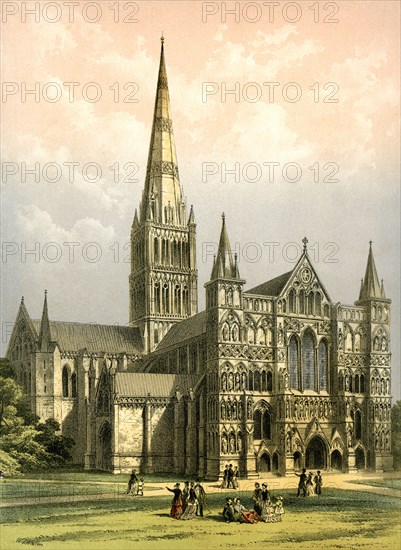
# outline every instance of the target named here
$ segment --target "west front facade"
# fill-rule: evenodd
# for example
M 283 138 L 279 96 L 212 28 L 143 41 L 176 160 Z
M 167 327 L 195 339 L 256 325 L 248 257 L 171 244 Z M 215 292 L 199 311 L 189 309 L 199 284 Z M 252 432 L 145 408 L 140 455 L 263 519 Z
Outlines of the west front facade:
M 163 38 L 145 185 L 142 200 L 131 227 L 131 272 L 129 278 L 129 327 L 50 321 L 46 292 L 41 320 L 31 319 L 22 298 L 7 353 L 14 366 L 18 382 L 23 386 L 32 410 L 43 420 L 54 417 L 60 424 L 62 433 L 74 438 L 73 461 L 87 468 L 129 473 L 133 467 L 145 473 L 166 472 L 220 479 L 226 464 L 238 465 L 242 477 L 256 477 L 270 471 L 284 475 L 304 468 L 350 471 L 357 469 L 388 470 L 392 468 L 391 441 L 390 302 L 379 279 L 370 242 L 366 269 L 357 301 L 352 306 L 333 302 L 308 256 L 307 238 L 303 239 L 303 252 L 293 270 L 248 290 L 230 246 L 227 225 L 223 214 L 218 251 L 206 287 L 206 310 L 198 312 L 198 278 L 196 264 L 196 228 L 194 208 L 188 209 L 180 180 L 171 117 Z

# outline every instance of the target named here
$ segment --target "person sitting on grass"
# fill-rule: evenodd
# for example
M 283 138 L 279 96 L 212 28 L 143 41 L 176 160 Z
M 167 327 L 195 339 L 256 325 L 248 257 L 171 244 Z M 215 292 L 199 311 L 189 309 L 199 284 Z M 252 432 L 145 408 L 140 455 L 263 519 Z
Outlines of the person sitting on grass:
M 222 514 L 225 521 L 226 522 L 231 522 L 235 521 L 235 513 L 232 498 L 228 497 L 227 496 L 226 500 Z
M 248 523 L 253 524 L 257 523 L 260 519 L 259 515 L 253 510 L 249 510 L 244 507 L 241 503 L 240 499 L 236 497 L 234 507 L 234 518 L 241 523 Z

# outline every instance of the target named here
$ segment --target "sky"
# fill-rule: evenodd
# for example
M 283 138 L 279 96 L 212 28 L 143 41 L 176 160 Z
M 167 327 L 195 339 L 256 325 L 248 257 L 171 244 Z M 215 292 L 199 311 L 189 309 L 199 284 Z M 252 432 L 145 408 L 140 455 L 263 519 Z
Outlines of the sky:
M 193 204 L 196 218 L 200 310 L 204 307 L 204 284 L 209 278 L 224 210 L 231 244 L 238 254 L 240 272 L 250 288 L 291 269 L 299 256 L 305 235 L 315 267 L 333 302 L 352 304 L 358 297 L 371 239 L 378 271 L 392 304 L 393 397 L 400 400 L 400 208 L 399 3 L 391 1 L 283 2 L 207 2 L 185 1 L 159 2 L 25 2 L 2 2 L 3 35 L 2 92 L 2 181 L 1 200 L 2 260 L 1 267 L 2 355 L 5 351 L 22 295 L 32 319 L 40 317 L 46 288 L 51 319 L 125 325 L 128 317 L 129 234 L 133 216 L 143 189 L 151 128 L 162 32 L 164 36 L 171 105 L 180 176 L 188 205 Z

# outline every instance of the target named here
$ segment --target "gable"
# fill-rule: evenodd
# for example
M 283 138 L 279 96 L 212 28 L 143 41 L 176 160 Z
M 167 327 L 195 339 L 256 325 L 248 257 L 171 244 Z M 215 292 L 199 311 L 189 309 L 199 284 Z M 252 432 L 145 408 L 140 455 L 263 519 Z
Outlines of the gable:
M 38 334 L 25 306 L 23 302 L 22 302 L 19 309 L 14 325 L 7 350 L 6 357 L 11 360 L 13 359 L 13 351 L 20 346 L 28 346 L 28 351 L 34 351 L 35 349 L 38 338 Z
M 303 290 L 307 296 L 312 291 L 321 293 L 322 297 L 326 302 L 331 303 L 331 300 L 328 293 L 320 279 L 306 251 L 304 253 L 299 260 L 290 274 L 279 295 L 283 297 L 288 294 L 291 289 L 293 289 L 297 292 Z

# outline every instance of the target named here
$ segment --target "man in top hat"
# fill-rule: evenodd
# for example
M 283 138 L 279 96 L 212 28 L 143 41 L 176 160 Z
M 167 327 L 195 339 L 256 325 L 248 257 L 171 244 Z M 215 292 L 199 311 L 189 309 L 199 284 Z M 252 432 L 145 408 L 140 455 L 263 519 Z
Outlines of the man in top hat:
M 296 475 L 300 478 L 299 481 L 297 495 L 297 497 L 299 497 L 302 491 L 304 498 L 306 495 L 306 481 L 307 479 L 306 470 L 304 467 L 301 474 L 294 474 Z

